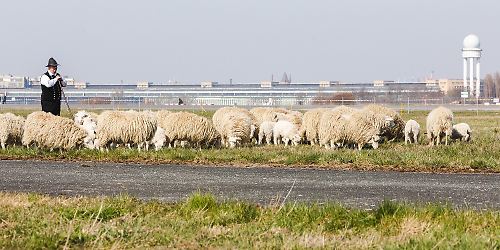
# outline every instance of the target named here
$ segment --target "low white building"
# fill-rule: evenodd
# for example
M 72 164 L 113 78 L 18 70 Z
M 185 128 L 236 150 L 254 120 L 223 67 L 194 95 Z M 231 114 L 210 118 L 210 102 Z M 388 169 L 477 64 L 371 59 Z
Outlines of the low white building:
M 29 82 L 27 77 L 14 76 L 9 74 L 7 75 L 0 75 L 0 88 L 5 89 L 21 89 L 25 88 L 29 86 Z
M 202 88 L 211 88 L 215 85 L 219 83 L 218 82 L 208 81 L 203 81 L 203 83 L 202 81 L 200 85 L 201 87 Z

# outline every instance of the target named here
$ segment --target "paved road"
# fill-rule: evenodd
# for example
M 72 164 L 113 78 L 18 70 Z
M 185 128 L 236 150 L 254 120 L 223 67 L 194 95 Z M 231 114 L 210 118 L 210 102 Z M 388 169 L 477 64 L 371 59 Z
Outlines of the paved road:
M 457 207 L 490 208 L 500 209 L 500 174 L 448 174 L 350 171 L 330 170 L 267 168 L 200 167 L 169 165 L 153 165 L 74 163 L 65 163 L 22 161 L 0 161 L 0 191 L 34 192 L 55 195 L 112 195 L 126 193 L 142 199 L 158 199 L 164 201 L 177 201 L 196 191 L 208 191 L 223 199 L 233 198 L 268 204 L 276 201 L 277 197 L 284 197 L 291 190 L 287 202 L 301 201 L 314 202 L 339 201 L 346 205 L 370 209 L 378 204 L 384 199 L 415 202 L 448 202 Z

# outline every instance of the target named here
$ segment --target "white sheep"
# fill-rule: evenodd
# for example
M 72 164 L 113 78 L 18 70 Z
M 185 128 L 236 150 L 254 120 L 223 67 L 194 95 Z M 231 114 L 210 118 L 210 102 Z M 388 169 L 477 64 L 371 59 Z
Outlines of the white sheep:
M 84 146 L 90 149 L 94 149 L 95 147 L 96 133 L 97 125 L 95 121 L 89 116 L 85 116 L 81 121 L 82 124 L 80 125 L 79 126 L 86 131 L 87 135 L 84 139 Z
M 168 141 L 170 147 L 174 146 L 179 143 L 183 143 L 185 141 L 194 146 L 201 147 L 216 146 L 220 138 L 219 134 L 209 119 L 189 112 L 178 112 L 176 113 L 172 113 L 167 116 L 165 120 L 160 122 L 160 126 L 165 130 L 165 135 Z
M 80 124 L 78 125 L 83 125 L 83 120 L 85 117 L 89 117 L 93 121 L 96 123 L 97 123 L 97 119 L 98 115 L 97 114 L 92 112 L 88 112 L 84 110 L 80 110 L 73 116 L 74 118 L 75 123 Z
M 321 117 L 324 112 L 328 111 L 328 109 L 324 108 L 317 108 L 308 111 L 304 113 L 302 120 L 301 128 L 300 131 L 300 135 L 305 139 L 311 143 L 311 145 L 314 145 L 319 143 L 319 139 L 318 130 Z
M 155 146 L 155 151 L 157 151 L 161 149 L 166 143 L 167 140 L 166 139 L 165 130 L 159 126 L 158 126 L 154 136 L 151 141 L 151 144 Z
M 107 150 L 110 143 L 121 144 L 132 144 L 137 145 L 139 152 L 144 145 L 153 138 L 157 128 L 157 123 L 156 119 L 146 112 L 126 111 L 105 111 L 99 115 L 97 125 L 96 135 L 97 139 L 95 142 L 97 148 L 103 150 L 105 147 Z
M 326 148 L 330 147 L 334 149 L 340 146 L 353 146 L 360 150 L 367 144 L 371 145 L 374 149 L 378 148 L 380 137 L 380 133 L 394 125 L 393 121 L 390 117 L 367 110 L 354 110 L 352 113 L 340 115 L 334 125 L 330 129 L 328 140 L 323 142 Z
M 404 132 L 405 122 L 397 112 L 389 108 L 380 105 L 374 104 L 370 104 L 362 108 L 365 110 L 368 110 L 378 114 L 382 114 L 389 117 L 393 120 L 394 124 L 394 126 L 392 126 L 388 129 L 385 130 L 381 132 L 380 136 L 384 137 L 387 141 L 392 141 L 396 140 L 403 139 L 404 135 Z
M 470 127 L 467 123 L 458 123 L 460 124 L 453 125 L 452 129 L 451 138 L 452 140 L 469 141 L 470 141 L 471 137 L 472 131 Z
M 418 122 L 410 119 L 406 123 L 404 129 L 405 140 L 405 144 L 407 144 L 409 142 L 410 144 L 413 143 L 417 144 L 420 131 L 420 126 Z
M 0 142 L 2 149 L 6 149 L 5 148 L 8 143 L 13 145 L 21 142 L 23 134 L 23 129 L 25 121 L 23 117 L 15 115 L 11 113 L 6 113 L 4 114 L 0 114 Z
M 250 109 L 250 111 L 254 116 L 256 119 L 258 124 L 260 124 L 265 121 L 269 121 L 274 122 L 278 121 L 277 112 L 273 108 L 263 107 L 256 107 L 258 108 L 254 108 Z
M 335 148 L 342 145 L 342 140 L 339 139 L 343 134 L 338 134 L 343 132 L 343 128 L 338 128 L 340 119 L 343 117 L 345 118 L 349 118 L 351 114 L 357 110 L 353 108 L 345 106 L 339 106 L 335 108 L 323 111 L 320 118 L 317 131 L 318 131 L 318 137 L 319 145 L 328 148 Z M 340 145 L 335 145 L 335 143 L 340 143 Z
M 299 144 L 301 140 L 301 136 L 299 135 L 299 131 L 296 125 L 295 125 L 289 121 L 282 120 L 277 122 L 276 123 L 273 128 L 273 136 L 274 144 L 276 145 L 280 144 L 280 140 L 284 141 L 285 147 L 286 147 L 290 141 L 294 146 L 295 146 Z
M 283 120 L 288 121 L 295 125 L 296 127 L 300 128 L 302 124 L 303 114 L 300 112 L 298 111 L 286 110 L 282 112 L 287 112 L 285 113 L 277 113 L 277 117 L 278 121 Z
M 84 129 L 78 126 L 73 120 L 66 118 L 52 115 L 52 114 L 41 111 L 37 111 L 27 116 L 24 128 L 22 141 L 23 145 L 28 147 L 31 145 L 35 145 L 41 148 L 47 148 L 51 150 L 57 149 L 62 150 L 67 150 L 81 147 L 84 143 L 84 139 L 87 135 Z
M 451 136 L 452 131 L 453 117 L 453 113 L 450 109 L 443 107 L 438 107 L 430 112 L 427 117 L 426 124 L 427 136 L 429 140 L 429 145 L 439 145 L 443 136 L 445 139 L 445 145 L 448 145 L 448 137 Z
M 386 131 L 391 130 L 395 126 L 394 121 L 391 117 L 384 114 L 378 113 L 373 112 L 368 110 L 362 110 L 353 112 L 349 119 L 349 123 L 345 132 L 345 137 L 347 144 L 351 143 L 358 147 L 356 148 L 360 150 L 367 144 L 372 146 L 373 149 L 377 149 L 381 138 L 380 135 Z
M 260 124 L 259 128 L 258 139 L 258 144 L 262 144 L 264 137 L 268 145 L 271 144 L 271 143 L 273 139 L 273 129 L 276 123 L 277 122 L 264 121 L 264 122 Z
M 215 112 L 212 118 L 214 126 L 221 136 L 222 145 L 232 148 L 236 147 L 236 146 L 251 142 L 256 133 L 251 130 L 255 128 L 255 121 L 252 115 L 239 108 L 233 107 L 226 107 L 220 109 Z

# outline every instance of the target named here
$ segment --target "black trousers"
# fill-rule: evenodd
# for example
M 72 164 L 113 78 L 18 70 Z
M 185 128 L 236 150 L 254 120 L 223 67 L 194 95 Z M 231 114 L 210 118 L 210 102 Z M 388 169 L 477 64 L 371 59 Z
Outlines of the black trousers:
M 46 112 L 51 113 L 56 116 L 60 116 L 61 105 L 61 101 L 49 101 L 43 100 L 41 101 L 42 111 Z

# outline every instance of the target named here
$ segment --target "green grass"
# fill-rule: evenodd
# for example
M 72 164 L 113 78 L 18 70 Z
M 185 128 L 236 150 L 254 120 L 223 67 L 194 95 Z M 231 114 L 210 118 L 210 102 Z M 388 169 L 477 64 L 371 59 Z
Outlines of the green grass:
M 413 206 L 385 201 L 372 211 L 347 208 L 338 204 L 277 204 L 264 207 L 240 201 L 217 201 L 213 196 L 206 194 L 194 194 L 183 202 L 168 204 L 155 201 L 143 202 L 127 196 L 88 198 L 49 197 L 41 195 L 0 193 L 0 248 L 61 248 L 65 246 L 75 248 L 140 248 L 158 246 L 173 248 L 329 248 L 366 248 L 451 249 L 500 249 L 500 211 L 455 210 L 447 206 L 433 205 Z
M 466 122 L 473 128 L 473 140 L 467 143 L 463 142 L 455 142 L 448 146 L 443 145 L 431 148 L 427 146 L 427 139 L 422 134 L 419 145 L 406 145 L 402 142 L 382 144 L 378 150 L 365 149 L 360 152 L 346 149 L 332 151 L 317 146 L 301 145 L 297 147 L 269 146 L 257 146 L 232 149 L 186 149 L 182 148 L 164 149 L 158 152 L 138 152 L 137 150 L 119 149 L 108 152 L 102 152 L 87 150 L 74 150 L 62 153 L 36 149 L 27 149 L 20 147 L 10 147 L 6 150 L 0 152 L 0 159 L 34 159 L 88 161 L 99 162 L 160 163 L 216 164 L 239 165 L 293 166 L 304 167 L 337 168 L 366 169 L 390 169 L 402 171 L 474 172 L 500 172 L 500 112 L 455 112 L 455 123 Z M 405 120 L 412 118 L 418 121 L 424 131 L 427 112 L 402 113 Z M 198 111 L 199 114 L 210 117 L 214 111 Z

